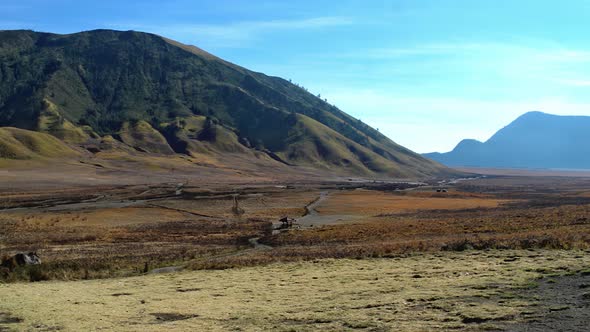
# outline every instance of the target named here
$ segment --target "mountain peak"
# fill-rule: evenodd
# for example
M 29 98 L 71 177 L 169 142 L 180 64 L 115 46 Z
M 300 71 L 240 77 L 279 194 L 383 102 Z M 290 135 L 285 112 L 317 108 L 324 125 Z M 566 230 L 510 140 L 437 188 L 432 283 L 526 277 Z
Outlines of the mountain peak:
M 539 111 L 533 110 L 535 111 L 531 111 L 527 112 L 520 116 L 520 117 L 537 116 L 550 115 L 550 114 L 540 111 Z
M 468 147 L 477 146 L 483 143 L 475 139 L 463 139 L 458 143 L 457 147 Z
M 452 152 L 435 155 L 427 155 L 431 158 L 449 166 L 507 167 L 528 168 L 571 168 L 586 169 L 590 168 L 590 146 L 580 143 L 590 141 L 590 117 L 584 116 L 559 116 L 536 111 L 525 113 L 505 127 L 496 132 L 489 140 L 484 143 L 469 140 L 465 140 L 458 144 Z
M 0 33 L 0 63 L 4 64 L 0 84 L 0 126 L 9 126 L 47 133 L 67 142 L 83 147 L 92 146 L 91 150 L 118 149 L 127 153 L 141 153 L 166 155 L 183 154 L 211 164 L 227 164 L 230 156 L 239 156 L 254 167 L 258 164 L 300 166 L 351 174 L 403 177 L 428 176 L 445 173 L 449 170 L 398 145 L 374 129 L 300 87 L 280 78 L 266 76 L 227 62 L 198 48 L 152 34 L 134 31 L 94 30 L 67 35 L 29 32 L 16 37 L 7 36 L 15 32 Z
M 540 119 L 553 117 L 557 116 L 555 115 L 539 111 L 531 111 L 526 113 L 525 113 L 518 117 L 514 122 L 525 119 L 525 120 L 536 119 Z

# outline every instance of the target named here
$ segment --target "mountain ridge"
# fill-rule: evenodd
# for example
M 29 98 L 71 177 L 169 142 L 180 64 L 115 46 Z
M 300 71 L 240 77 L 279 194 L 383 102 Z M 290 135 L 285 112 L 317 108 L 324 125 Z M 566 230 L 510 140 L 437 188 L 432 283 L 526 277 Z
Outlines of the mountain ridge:
M 590 116 L 565 116 L 549 114 L 537 111 L 533 111 L 523 114 L 506 126 L 499 130 L 485 142 L 480 142 L 476 140 L 462 140 L 452 151 L 445 153 L 428 153 L 424 156 L 450 166 L 521 168 L 551 168 L 590 169 L 590 148 L 581 143 L 590 140 Z
M 21 30 L 0 32 L 0 127 L 13 127 L 50 134 L 66 142 L 84 147 L 114 146 L 101 141 L 113 139 L 141 153 L 182 154 L 194 157 L 221 158 L 227 153 L 241 153 L 256 161 L 266 155 L 270 160 L 287 165 L 299 165 L 367 175 L 381 174 L 399 177 L 430 176 L 451 171 L 395 143 L 374 129 L 287 80 L 254 72 L 219 58 L 195 46 L 186 45 L 154 34 L 132 31 L 94 30 L 64 35 Z

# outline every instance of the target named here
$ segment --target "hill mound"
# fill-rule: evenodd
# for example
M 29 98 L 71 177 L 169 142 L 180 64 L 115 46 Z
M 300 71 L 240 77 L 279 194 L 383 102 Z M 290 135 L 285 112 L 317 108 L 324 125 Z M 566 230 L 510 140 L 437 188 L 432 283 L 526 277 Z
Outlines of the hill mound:
M 152 34 L 129 31 L 97 30 L 66 35 L 61 35 L 28 31 L 0 31 L 0 126 L 8 126 L 48 133 L 70 144 L 90 144 L 104 137 L 112 137 L 139 152 L 164 155 L 181 154 L 197 157 L 203 153 L 208 159 L 228 153 L 241 154 L 255 162 L 263 155 L 281 164 L 313 167 L 353 174 L 404 177 L 420 177 L 451 173 L 448 169 L 395 143 L 374 129 L 287 80 L 254 72 L 220 59 L 196 47 L 186 45 Z
M 78 155 L 78 153 L 58 139 L 48 134 L 15 128 L 6 127 L 0 129 L 0 158 L 5 159 L 37 159 L 43 157 L 49 158 L 66 157 L 73 157 Z

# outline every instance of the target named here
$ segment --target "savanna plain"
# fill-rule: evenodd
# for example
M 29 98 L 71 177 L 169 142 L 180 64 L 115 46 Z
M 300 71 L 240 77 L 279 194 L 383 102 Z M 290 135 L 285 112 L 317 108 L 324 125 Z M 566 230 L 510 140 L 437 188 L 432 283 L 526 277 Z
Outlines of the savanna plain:
M 71 182 L 30 187 L 4 182 L 0 192 L 0 250 L 4 256 L 35 250 L 43 262 L 39 265 L 0 269 L 0 331 L 74 331 L 111 330 L 130 331 L 191 330 L 366 331 L 485 330 L 508 331 L 581 330 L 587 327 L 590 302 L 590 178 L 552 175 L 538 176 L 498 174 L 456 180 L 434 179 L 424 182 L 392 182 L 359 179 L 274 181 L 208 182 L 204 179 L 124 183 L 108 182 L 90 186 Z

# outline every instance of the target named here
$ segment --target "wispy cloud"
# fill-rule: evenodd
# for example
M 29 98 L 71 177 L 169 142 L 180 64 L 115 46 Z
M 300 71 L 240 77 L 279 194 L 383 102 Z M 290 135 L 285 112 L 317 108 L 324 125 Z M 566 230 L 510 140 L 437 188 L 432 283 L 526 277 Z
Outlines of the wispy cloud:
M 153 32 L 173 37 L 181 37 L 185 40 L 189 39 L 198 41 L 202 44 L 213 45 L 216 47 L 237 47 L 247 45 L 256 40 L 265 34 L 279 31 L 296 30 L 307 30 L 318 29 L 341 26 L 353 24 L 353 20 L 346 17 L 335 17 L 327 16 L 325 17 L 316 17 L 288 20 L 248 21 L 233 22 L 221 24 L 188 24 L 148 25 L 129 23 L 108 23 L 106 26 L 117 29 L 125 29 L 144 30 L 149 32 Z
M 553 42 L 535 42 L 526 43 L 472 42 L 427 43 L 411 46 L 368 48 L 347 52 L 326 52 L 293 58 L 285 62 L 259 66 L 262 71 L 292 78 L 335 104 L 343 110 L 380 129 L 384 134 L 418 152 L 449 151 L 463 138 L 473 138 L 485 141 L 496 131 L 523 113 L 534 110 L 563 115 L 590 115 L 590 103 L 587 98 L 587 90 L 590 85 L 590 51 L 582 46 L 570 47 Z
M 557 82 L 564 85 L 568 86 L 577 87 L 590 87 L 590 79 L 558 79 Z
M 554 43 L 537 44 L 533 45 L 509 43 L 487 42 L 428 43 L 411 46 L 375 48 L 345 53 L 324 54 L 322 58 L 332 58 L 347 63 L 366 63 L 371 60 L 374 66 L 381 66 L 383 71 L 398 77 L 410 77 L 415 81 L 421 80 L 421 85 L 439 81 L 444 78 L 448 81 L 459 78 L 480 78 L 479 86 L 483 82 L 494 84 L 501 82 L 508 85 L 520 82 L 521 87 L 529 81 L 528 86 L 550 89 L 550 85 L 556 88 L 579 87 L 588 86 L 590 81 L 590 50 L 564 47 Z
M 551 50 L 542 56 L 548 60 L 559 61 L 576 62 L 581 63 L 585 63 L 590 62 L 590 50 L 562 49 L 555 50 Z
M 432 56 L 455 55 L 459 53 L 478 51 L 482 51 L 486 45 L 467 43 L 429 43 L 427 44 L 423 44 L 399 47 L 384 47 L 365 49 L 364 50 L 338 54 L 337 57 L 346 58 L 360 58 L 383 59 L 396 58 L 411 57 L 427 55 Z
M 535 99 L 524 95 L 521 99 L 507 100 L 483 100 L 466 97 L 444 97 L 395 95 L 389 92 L 369 89 L 361 90 L 352 89 L 346 90 L 333 88 L 334 93 L 324 94 L 328 99 L 336 102 L 340 108 L 352 115 L 377 128 L 384 134 L 398 143 L 418 152 L 449 151 L 462 139 L 469 138 L 485 141 L 498 130 L 526 112 L 535 110 L 557 115 L 590 115 L 590 103 L 577 102 L 565 97 L 542 97 Z
M 474 56 L 500 60 L 504 58 L 509 58 L 517 60 L 525 59 L 550 63 L 590 63 L 590 50 L 565 48 L 558 45 L 553 44 L 541 46 L 530 46 L 511 43 L 487 42 L 449 42 L 447 43 L 430 43 L 399 47 L 387 47 L 367 49 L 360 51 L 330 55 L 337 57 L 367 59 L 383 59 L 410 58 L 422 56 L 445 57 L 445 56 L 465 58 Z

